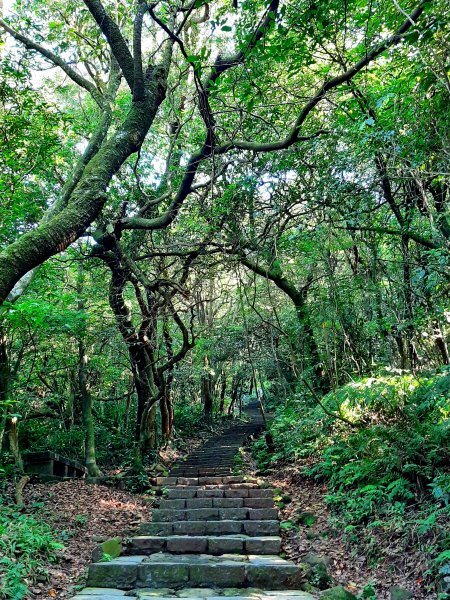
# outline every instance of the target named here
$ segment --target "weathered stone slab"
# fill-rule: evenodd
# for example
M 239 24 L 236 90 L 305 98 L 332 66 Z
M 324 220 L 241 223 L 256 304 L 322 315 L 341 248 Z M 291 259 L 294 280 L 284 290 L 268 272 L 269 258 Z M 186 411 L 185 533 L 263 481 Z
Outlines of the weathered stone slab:
M 226 484 L 233 484 L 246 482 L 246 479 L 242 476 L 225 476 L 227 477 L 223 477 L 223 483 Z
M 188 509 L 211 508 L 213 507 L 213 498 L 207 497 L 199 497 L 187 500 L 186 501 L 186 508 Z
M 126 591 L 112 588 L 85 587 L 80 593 L 85 596 L 99 595 L 118 596 L 122 596 L 126 595 Z
M 277 536 L 266 536 L 262 537 L 245 538 L 245 551 L 249 554 L 263 555 L 270 554 L 279 554 L 281 547 L 281 538 Z
M 260 562 L 250 563 L 246 568 L 246 577 L 249 585 L 256 586 L 263 588 L 280 589 L 293 588 L 295 589 L 303 586 L 305 582 L 302 571 L 295 564 L 284 564 L 274 565 L 266 564 L 261 561 Z
M 149 522 L 147 523 L 142 523 L 140 526 L 139 531 L 141 535 L 161 535 L 165 536 L 167 535 L 171 535 L 173 531 L 173 527 L 172 523 L 154 522 Z
M 252 491 L 248 488 L 230 488 L 225 490 L 224 491 L 224 497 L 227 498 L 246 498 L 250 495 L 249 492 Z
M 244 506 L 246 507 L 258 509 L 269 508 L 274 508 L 274 503 L 272 498 L 262 498 L 252 497 L 244 499 Z
M 160 552 L 165 549 L 166 543 L 166 538 L 159 536 L 136 536 L 131 539 L 128 549 L 128 552 L 136 552 L 139 554 L 149 554 L 153 553 Z
M 173 584 L 178 586 L 188 582 L 189 578 L 189 566 L 180 562 L 169 564 L 165 562 L 142 563 L 138 569 L 137 587 L 157 587 L 163 585 L 169 585 Z
M 213 485 L 222 484 L 223 482 L 223 481 L 222 477 L 205 477 L 205 479 L 204 483 L 206 484 Z
M 174 535 L 204 535 L 207 531 L 207 523 L 204 521 L 184 521 L 186 522 L 173 523 L 173 527 L 172 527 Z
M 181 598 L 188 598 L 193 599 L 208 598 L 212 597 L 217 592 L 211 588 L 190 588 L 185 590 L 180 590 L 178 597 Z
M 179 477 L 176 484 L 180 485 L 193 486 L 197 486 L 199 483 L 198 477 Z
M 261 597 L 267 597 L 295 598 L 299 595 L 301 598 L 306 597 L 310 598 L 312 594 L 302 591 L 298 590 L 270 591 L 260 590 Z
M 277 519 L 278 515 L 278 510 L 275 508 L 254 509 L 248 508 L 248 516 L 250 520 L 273 520 Z
M 214 488 L 212 489 L 198 489 L 197 494 L 196 493 L 197 498 L 222 498 L 224 495 L 224 490 Z
M 186 520 L 186 510 L 160 509 L 155 509 L 152 514 L 153 522 L 168 522 L 172 523 L 176 521 L 181 521 Z
M 203 509 L 192 509 L 186 510 L 184 518 L 179 520 L 196 521 L 211 520 L 218 519 L 219 515 L 219 510 L 212 508 L 205 508 Z
M 249 497 L 250 497 L 273 498 L 274 494 L 274 490 L 272 489 L 267 488 L 263 489 L 259 488 L 250 488 L 248 493 Z
M 211 521 L 206 523 L 206 533 L 210 534 L 221 535 L 231 534 L 242 533 L 243 528 L 242 521 L 225 520 L 221 521 Z
M 160 588 L 155 589 L 149 588 L 145 588 L 133 590 L 133 592 L 138 599 L 145 598 L 153 598 L 159 600 L 168 598 L 172 599 L 178 597 L 177 591 L 171 588 Z
M 189 575 L 190 581 L 193 585 L 206 586 L 219 586 L 219 587 L 232 585 L 241 587 L 245 585 L 245 580 L 246 576 L 244 563 L 227 563 L 226 561 L 214 564 L 191 565 L 189 569 Z
M 244 533 L 250 536 L 279 535 L 279 522 L 275 520 L 257 521 L 258 520 L 253 521 L 243 521 L 243 527 Z
M 184 499 L 163 499 L 160 503 L 160 509 L 168 510 L 173 509 L 178 510 L 182 510 L 186 508 L 186 500 Z
M 248 518 L 248 513 L 249 509 L 243 508 L 225 508 L 223 509 L 218 509 L 219 517 L 222 520 L 244 520 Z
M 157 486 L 161 486 L 176 485 L 177 483 L 177 477 L 157 477 L 156 480 L 156 484 Z
M 213 506 L 219 508 L 242 508 L 244 505 L 244 498 L 235 497 L 233 498 L 215 498 L 213 501 Z
M 95 587 L 116 588 L 126 590 L 131 589 L 135 587 L 138 573 L 138 567 L 145 557 L 141 556 L 134 556 L 130 557 L 122 557 L 116 560 L 107 562 L 94 563 L 89 566 L 89 570 L 87 584 L 90 587 Z
M 124 596 L 112 596 L 107 592 L 106 592 L 102 594 L 90 595 L 92 594 L 86 595 L 82 593 L 73 597 L 73 600 L 109 600 L 112 598 L 124 598 Z
M 208 540 L 206 537 L 192 536 L 172 536 L 167 539 L 167 551 L 174 553 L 206 553 L 208 546 Z
M 243 553 L 244 549 L 244 539 L 239 537 L 225 536 L 220 536 L 216 537 L 208 537 L 208 550 L 209 554 L 216 555 L 224 554 L 229 553 Z
M 167 491 L 167 499 L 183 499 L 194 498 L 197 494 L 198 487 L 182 487 L 178 488 L 169 488 Z

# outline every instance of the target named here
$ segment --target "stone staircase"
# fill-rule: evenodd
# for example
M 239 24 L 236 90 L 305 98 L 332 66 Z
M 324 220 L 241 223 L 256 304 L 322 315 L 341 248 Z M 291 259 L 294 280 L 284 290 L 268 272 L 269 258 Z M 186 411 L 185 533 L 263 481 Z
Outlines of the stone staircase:
M 225 433 L 192 454 L 191 459 L 173 469 L 171 476 L 158 478 L 156 482 L 162 498 L 158 509 L 153 510 L 152 521 L 141 525 L 139 535 L 128 540 L 124 554 L 110 561 L 93 563 L 89 568 L 87 587 L 76 596 L 75 600 L 116 600 L 122 596 L 132 596 L 140 600 L 186 598 L 197 600 L 219 600 L 224 598 L 264 600 L 272 599 L 313 600 L 313 596 L 301 590 L 305 584 L 304 574 L 301 568 L 279 556 L 280 546 L 278 512 L 274 505 L 273 490 L 262 487 L 257 480 L 229 474 L 238 447 L 255 427 L 260 426 L 257 422 Z
M 181 462 L 175 465 L 170 474 L 175 477 L 185 477 L 192 478 L 206 476 L 226 476 L 231 474 L 234 464 L 235 458 L 239 450 L 250 436 L 259 433 L 262 427 L 262 422 L 255 417 L 250 423 L 240 423 L 235 425 L 223 433 L 212 437 L 198 449 L 190 454 L 185 462 Z

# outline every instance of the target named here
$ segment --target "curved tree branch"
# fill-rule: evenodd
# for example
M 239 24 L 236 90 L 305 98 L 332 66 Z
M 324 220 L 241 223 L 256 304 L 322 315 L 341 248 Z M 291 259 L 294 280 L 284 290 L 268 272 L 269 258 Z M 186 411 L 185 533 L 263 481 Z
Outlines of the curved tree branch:
M 0 19 L 0 26 L 15 39 L 23 44 L 28 50 L 32 50 L 36 52 L 64 71 L 72 81 L 89 92 L 92 97 L 99 107 L 103 109 L 105 106 L 105 100 L 94 84 L 85 78 L 76 71 L 60 57 L 58 55 L 42 46 L 21 33 L 16 31 L 9 26 L 4 20 Z
M 243 141 L 235 141 L 214 147 L 210 130 L 200 151 L 192 156 L 186 168 L 185 174 L 177 194 L 164 213 L 157 217 L 150 219 L 139 217 L 124 218 L 119 227 L 125 229 L 137 229 L 156 230 L 164 228 L 172 223 L 184 201 L 191 192 L 192 185 L 199 166 L 207 158 L 213 155 L 222 154 L 234 149 L 246 150 L 256 152 L 267 152 L 284 150 L 298 142 L 311 139 L 322 134 L 322 130 L 307 136 L 300 136 L 301 128 L 308 116 L 313 110 L 326 96 L 329 91 L 349 81 L 366 66 L 390 47 L 400 42 L 405 34 L 422 14 L 426 0 L 423 0 L 420 4 L 398 29 L 396 33 L 389 37 L 370 51 L 366 53 L 364 57 L 343 73 L 323 83 L 313 96 L 302 109 L 290 133 L 282 140 L 276 142 L 262 143 Z M 218 57 L 204 86 L 204 98 L 207 102 L 208 96 L 211 86 L 220 76 L 225 71 L 241 63 L 245 57 L 245 51 L 240 51 L 235 56 L 227 58 Z M 252 48 L 261 39 L 267 29 L 272 13 L 277 10 L 279 0 L 272 0 L 269 10 L 262 24 L 255 33 L 250 43 Z
M 134 61 L 127 44 L 118 26 L 106 10 L 100 0 L 84 0 L 85 4 L 91 13 L 97 24 L 106 38 L 113 53 L 132 92 L 134 88 Z

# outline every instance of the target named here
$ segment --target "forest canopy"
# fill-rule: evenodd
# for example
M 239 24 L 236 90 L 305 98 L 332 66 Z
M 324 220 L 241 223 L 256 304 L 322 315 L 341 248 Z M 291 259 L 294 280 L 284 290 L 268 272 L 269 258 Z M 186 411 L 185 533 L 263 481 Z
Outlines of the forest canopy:
M 1 476 L 22 472 L 24 453 L 49 449 L 85 463 L 92 477 L 119 468 L 142 477 L 159 467 L 161 449 L 174 448 L 187 436 L 234 415 L 248 398 L 258 399 L 269 416 L 269 435 L 257 441 L 253 454 L 263 472 L 280 463 L 298 463 L 307 475 L 329 484 L 329 501 L 340 527 L 350 534 L 372 519 L 403 519 L 409 506 L 423 501 L 423 520 L 435 514 L 427 575 L 433 582 L 450 572 L 447 523 L 450 498 L 449 267 L 450 217 L 449 165 L 450 49 L 449 8 L 446 1 L 271 0 L 123 0 L 18 0 L 0 3 L 0 135 L 0 420 Z

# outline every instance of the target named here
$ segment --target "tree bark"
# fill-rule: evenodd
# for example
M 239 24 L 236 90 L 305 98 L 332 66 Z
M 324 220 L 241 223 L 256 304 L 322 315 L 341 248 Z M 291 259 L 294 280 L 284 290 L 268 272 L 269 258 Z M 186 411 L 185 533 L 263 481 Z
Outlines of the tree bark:
M 128 157 L 139 150 L 154 119 L 160 105 L 165 96 L 167 69 L 155 69 L 154 79 L 150 85 L 145 99 L 134 103 L 124 121 L 111 136 L 101 146 L 97 153 L 86 166 L 65 207 L 47 222 L 43 222 L 36 228 L 22 235 L 0 253 L 0 305 L 6 299 L 16 283 L 28 272 L 52 256 L 64 250 L 84 233 L 86 229 L 100 213 L 107 199 L 106 192 L 112 178 L 119 170 Z
M 226 375 L 224 371 L 222 371 L 222 376 L 220 394 L 219 415 L 223 415 L 224 411 L 225 395 L 226 394 L 227 380 Z
M 204 356 L 203 361 L 203 370 L 201 380 L 201 399 L 204 409 L 204 416 L 207 421 L 212 421 L 213 413 L 213 402 L 212 379 L 212 375 L 210 371 L 209 361 L 207 356 Z
M 85 341 L 86 330 L 84 324 L 79 332 L 78 343 L 78 383 L 81 399 L 82 419 L 84 431 L 85 463 L 90 476 L 95 477 L 100 476 L 101 472 L 97 464 L 96 458 L 95 435 L 95 426 L 93 414 L 93 400 L 88 381 L 88 356 Z M 83 295 L 84 276 L 82 263 L 80 263 L 78 269 L 77 284 L 78 306 L 78 310 L 84 312 L 85 306 Z

